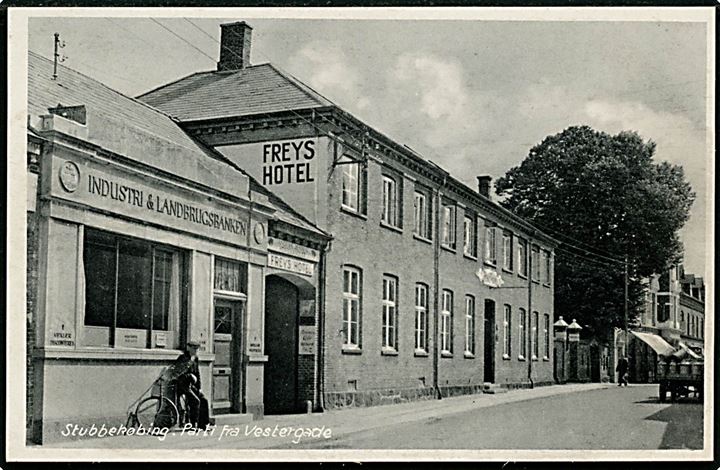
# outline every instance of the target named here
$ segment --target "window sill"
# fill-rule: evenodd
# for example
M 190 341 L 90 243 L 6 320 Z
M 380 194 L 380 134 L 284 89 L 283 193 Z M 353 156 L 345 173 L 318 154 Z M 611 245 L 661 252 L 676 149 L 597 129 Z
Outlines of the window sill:
M 532 356 L 531 359 L 532 361 L 536 362 L 538 361 L 538 357 L 536 356 Z
M 543 286 L 549 288 L 551 288 L 551 284 L 547 283 L 543 283 Z
M 510 274 L 513 274 L 513 272 L 512 268 L 509 269 L 505 267 L 504 268 L 503 266 L 502 271 Z
M 475 261 L 477 261 L 477 256 L 472 255 L 464 252 L 463 254 L 464 258 L 469 259 Z
M 342 350 L 342 354 L 357 355 L 363 354 L 362 353 L 362 349 L 358 347 L 353 347 L 343 346 Z
M 453 357 L 453 353 L 448 351 L 441 351 L 441 357 L 444 358 L 451 358 Z
M 539 286 L 540 282 L 540 281 L 533 279 L 532 282 L 534 284 L 538 284 Z
M 488 260 L 484 261 L 484 265 L 489 266 L 495 268 L 497 268 L 497 263 L 492 261 L 486 261 Z
M 527 275 L 526 275 L 519 273 L 518 272 L 518 277 L 522 278 L 520 279 L 525 279 L 525 280 L 527 279 Z
M 545 356 L 542 360 L 546 362 L 549 362 L 550 358 L 549 360 L 549 357 Z
M 511 356 L 507 354 L 503 354 L 502 359 L 505 360 L 511 360 Z
M 417 357 L 428 357 L 429 355 L 427 351 L 423 349 L 416 349 L 414 352 L 414 356 Z
M 520 361 L 526 361 L 526 358 L 523 356 L 519 356 L 516 358 Z
M 421 241 L 428 244 L 432 244 L 432 240 L 430 239 L 417 234 L 418 233 L 413 233 L 413 238 L 417 240 Z
M 184 351 L 177 349 L 160 349 L 122 348 L 100 347 L 92 347 L 78 346 L 77 348 L 55 347 L 35 348 L 32 353 L 34 357 L 48 359 L 71 359 L 94 360 L 123 360 L 144 361 L 142 360 L 155 361 L 165 359 L 173 361 Z M 202 351 L 198 355 L 199 360 L 202 362 L 214 361 L 216 355 Z
M 453 247 L 445 244 L 441 244 L 441 248 L 445 250 L 455 254 L 456 252 L 456 248 Z
M 361 213 L 353 209 L 346 206 L 341 205 L 340 211 L 344 213 L 361 219 L 367 221 L 367 215 Z
M 380 222 L 380 226 L 395 232 L 402 234 L 403 232 L 402 228 L 395 226 L 381 220 Z
M 382 348 L 381 351 L 381 355 L 386 356 L 398 356 L 398 354 L 399 354 L 397 350 L 393 348 Z
M 472 353 L 466 351 L 465 353 L 464 351 L 464 358 L 469 359 L 475 359 L 475 355 Z

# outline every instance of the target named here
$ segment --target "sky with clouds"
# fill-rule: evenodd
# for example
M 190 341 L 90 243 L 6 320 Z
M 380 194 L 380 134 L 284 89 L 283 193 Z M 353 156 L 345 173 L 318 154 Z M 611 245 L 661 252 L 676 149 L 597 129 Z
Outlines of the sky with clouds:
M 657 143 L 656 159 L 681 164 L 697 195 L 690 220 L 681 233 L 686 249 L 686 271 L 701 273 L 705 271 L 708 154 L 706 104 L 707 34 L 706 23 L 655 21 L 508 21 L 271 19 L 253 18 L 252 64 L 270 62 L 303 81 L 368 124 L 437 163 L 470 186 L 476 187 L 475 175 L 490 174 L 496 179 L 525 158 L 530 148 L 546 136 L 583 123 L 611 134 L 630 129 Z M 53 32 L 59 32 L 66 45 L 62 52 L 68 57 L 64 63 L 126 94 L 133 96 L 196 71 L 214 69 L 218 54 L 219 24 L 245 18 L 155 18 L 163 27 L 148 18 L 32 18 L 29 23 L 29 49 L 52 58 Z

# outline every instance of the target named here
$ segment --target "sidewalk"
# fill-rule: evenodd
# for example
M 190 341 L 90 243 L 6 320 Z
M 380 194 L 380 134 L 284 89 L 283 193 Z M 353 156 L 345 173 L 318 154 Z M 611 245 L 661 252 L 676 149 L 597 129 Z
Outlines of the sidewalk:
M 45 446 L 50 447 L 79 448 L 152 449 L 182 449 L 242 448 L 251 449 L 290 448 L 299 443 L 306 444 L 313 441 L 334 439 L 350 434 L 382 427 L 388 424 L 406 423 L 459 413 L 471 410 L 498 405 L 605 388 L 613 384 L 592 384 L 557 385 L 528 389 L 515 390 L 499 394 L 481 394 L 460 396 L 436 400 L 429 400 L 362 408 L 351 408 L 343 410 L 333 410 L 321 413 L 267 416 L 263 419 L 245 424 L 218 426 L 212 431 L 196 433 L 189 431 L 172 431 L 165 436 L 120 436 L 72 441 Z

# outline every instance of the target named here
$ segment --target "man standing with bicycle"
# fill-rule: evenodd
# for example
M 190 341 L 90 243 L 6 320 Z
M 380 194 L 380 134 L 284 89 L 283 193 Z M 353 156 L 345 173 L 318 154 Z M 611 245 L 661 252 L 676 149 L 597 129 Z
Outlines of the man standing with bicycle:
M 204 429 L 210 424 L 209 413 L 209 405 L 207 400 L 201 392 L 201 381 L 198 363 L 197 353 L 201 344 L 196 341 L 188 341 L 184 352 L 176 359 L 175 366 L 179 374 L 177 378 L 178 396 L 184 396 L 188 407 L 189 418 L 192 425 L 199 429 Z

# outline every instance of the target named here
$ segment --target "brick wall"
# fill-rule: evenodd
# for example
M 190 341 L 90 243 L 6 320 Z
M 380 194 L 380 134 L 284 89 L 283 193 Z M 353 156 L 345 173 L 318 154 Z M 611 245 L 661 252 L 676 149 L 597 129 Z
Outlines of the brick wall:
M 363 217 L 349 213 L 341 208 L 341 171 L 335 171 L 328 183 L 327 200 L 328 228 L 334 237 L 328 257 L 326 308 L 324 387 L 326 407 L 378 404 L 415 399 L 433 398 L 433 329 L 436 316 L 434 268 L 434 245 L 413 236 L 414 178 L 371 160 L 368 165 L 367 215 Z M 439 358 L 438 383 L 443 396 L 482 392 L 484 377 L 484 308 L 486 298 L 495 302 L 495 383 L 510 387 L 529 386 L 528 361 L 517 359 L 518 341 L 517 331 L 519 310 L 528 306 L 527 280 L 512 272 L 502 272 L 506 289 L 492 289 L 480 283 L 475 273 L 483 265 L 482 254 L 484 229 L 481 221 L 477 228 L 478 257 L 474 259 L 463 254 L 463 207 L 457 206 L 457 247 L 455 251 L 441 249 L 439 290 L 448 289 L 454 293 L 453 338 L 453 356 Z M 342 319 L 342 267 L 347 264 L 362 269 L 361 332 L 361 352 L 354 354 L 343 352 Z M 550 315 L 550 326 L 554 322 L 552 306 L 552 286 L 534 282 L 532 311 L 538 311 L 540 320 L 540 357 L 533 361 L 532 378 L 534 386 L 553 383 L 552 328 L 549 332 L 551 354 L 544 359 L 543 319 L 546 313 Z M 382 280 L 384 273 L 398 278 L 398 349 L 396 355 L 382 354 Z M 382 198 L 381 183 L 383 174 L 391 174 L 401 181 L 403 226 L 399 231 L 381 225 Z M 414 348 L 415 318 L 414 287 L 419 281 L 429 286 L 429 342 L 427 355 L 417 355 Z M 475 303 L 475 356 L 465 354 L 465 300 L 467 295 L 473 296 Z M 513 313 L 513 354 L 507 359 L 502 358 L 503 304 L 511 304 Z M 498 231 L 497 258 L 501 263 L 501 237 Z

